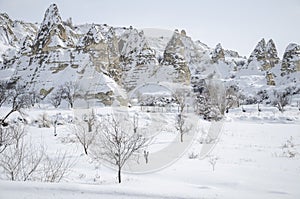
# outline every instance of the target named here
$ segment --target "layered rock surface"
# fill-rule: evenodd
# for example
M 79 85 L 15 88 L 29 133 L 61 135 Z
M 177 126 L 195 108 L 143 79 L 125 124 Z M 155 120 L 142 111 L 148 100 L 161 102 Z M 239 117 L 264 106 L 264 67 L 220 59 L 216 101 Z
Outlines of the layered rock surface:
M 258 61 L 260 68 L 258 69 L 266 71 L 269 70 L 277 64 L 279 63 L 279 60 L 277 50 L 275 45 L 272 39 L 269 40 L 267 44 L 265 41 L 265 39 L 262 39 L 256 46 L 252 53 L 251 54 L 248 60 L 248 65 L 257 64 Z
M 10 19 L 7 14 L 0 14 L 0 69 L 14 71 L 13 78 L 25 82 L 28 89 L 40 92 L 45 100 L 60 86 L 69 81 L 77 82 L 82 88 L 89 99 L 94 98 L 99 102 L 107 105 L 126 101 L 126 93 L 130 92 L 139 86 L 150 82 L 183 85 L 190 85 L 192 80 L 213 77 L 232 81 L 242 85 L 247 85 L 241 77 L 254 75 L 262 76 L 267 85 L 275 85 L 277 80 L 275 77 L 297 73 L 299 69 L 299 44 L 290 44 L 286 50 L 281 64 L 274 42 L 270 40 L 266 43 L 264 39 L 259 42 L 251 54 L 248 60 L 234 51 L 225 49 L 219 43 L 214 49 L 199 41 L 193 41 L 184 30 L 180 31 L 176 30 L 166 36 L 146 36 L 143 31 L 130 27 L 114 27 L 104 24 L 95 24 L 73 25 L 71 20 L 64 22 L 61 17 L 57 6 L 53 3 L 46 11 L 42 23 L 38 25 Z M 193 86 L 200 81 L 192 81 Z M 277 70 L 278 66 L 282 70 Z
M 290 43 L 292 44 L 289 44 L 285 51 L 283 56 L 281 70 L 283 75 L 289 74 L 298 71 L 300 71 L 300 45 L 294 43 Z

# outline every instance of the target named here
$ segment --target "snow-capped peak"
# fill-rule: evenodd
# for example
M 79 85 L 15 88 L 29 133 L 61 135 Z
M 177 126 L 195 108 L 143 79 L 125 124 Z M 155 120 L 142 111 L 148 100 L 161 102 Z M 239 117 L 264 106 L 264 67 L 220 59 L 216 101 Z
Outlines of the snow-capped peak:
M 288 45 L 284 53 L 282 61 L 282 66 L 281 71 L 282 69 L 282 75 L 288 74 L 292 72 L 300 71 L 300 45 L 293 43 L 292 43 Z
M 213 63 L 215 63 L 219 61 L 225 61 L 225 56 L 224 51 L 220 43 L 218 43 L 215 48 L 213 52 L 212 51 L 212 55 L 211 58 Z
M 104 38 L 100 31 L 99 32 L 99 28 L 96 26 L 94 24 L 88 32 L 87 35 L 92 36 L 95 42 L 98 43 L 102 40 L 104 39 Z
M 266 49 L 267 57 L 268 57 L 272 59 L 277 60 L 278 63 L 279 60 L 277 50 L 274 42 L 271 38 L 266 45 Z
M 268 42 L 269 43 L 266 43 L 264 37 L 256 46 L 252 53 L 251 54 L 248 60 L 248 65 L 260 65 L 260 70 L 269 70 L 269 69 L 274 67 L 279 61 L 278 55 L 275 44 L 271 38 Z M 256 63 L 257 61 L 258 63 L 258 64 Z
M 61 18 L 57 7 L 56 4 L 52 4 L 46 11 L 44 17 L 44 19 L 41 25 L 34 43 L 34 51 L 47 51 L 53 49 L 62 47 L 71 46 L 73 45 L 73 41 L 70 37 L 63 23 Z
M 255 59 L 260 60 L 262 56 L 263 57 L 264 56 L 266 47 L 266 43 L 264 38 L 262 38 L 258 43 L 255 48 L 251 54 L 249 58 L 249 62 L 250 62 Z
M 298 44 L 294 43 L 290 43 L 287 47 L 285 51 L 285 53 L 291 51 L 298 51 L 300 47 Z
M 80 40 L 77 46 L 82 47 L 86 47 L 92 44 L 97 44 L 104 40 L 104 36 L 102 34 L 98 25 L 94 25 L 94 23 L 91 28 L 89 30 Z
M 12 21 L 6 13 L 0 13 L 0 25 L 3 25 L 8 23 L 12 23 Z
M 58 8 L 56 4 L 51 4 L 47 10 L 46 10 L 43 21 L 41 25 L 41 27 L 46 26 L 51 27 L 55 24 L 62 24 L 62 20 L 60 16 Z

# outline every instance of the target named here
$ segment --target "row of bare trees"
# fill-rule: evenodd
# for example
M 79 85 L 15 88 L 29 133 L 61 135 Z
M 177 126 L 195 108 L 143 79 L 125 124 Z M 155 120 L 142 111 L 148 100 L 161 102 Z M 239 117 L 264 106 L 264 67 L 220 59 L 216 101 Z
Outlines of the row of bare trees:
M 291 103 L 291 98 L 293 94 L 299 92 L 296 88 L 288 88 L 279 90 L 259 91 L 256 96 L 250 97 L 249 99 L 244 95 L 241 92 L 238 87 L 239 86 L 234 85 L 226 86 L 225 82 L 209 79 L 199 83 L 196 87 L 195 103 L 196 107 L 196 111 L 199 115 L 203 115 L 204 119 L 213 120 L 221 120 L 225 113 L 228 113 L 230 109 L 234 107 L 238 107 L 246 102 L 246 104 L 258 104 L 258 110 L 260 113 L 262 110 L 259 106 L 260 103 L 261 105 L 264 101 L 268 104 L 270 104 L 275 107 L 281 112 L 284 112 L 286 106 Z M 242 106 L 242 112 L 246 112 L 246 111 Z
M 32 107 L 36 103 L 40 102 L 43 98 L 35 91 L 29 91 L 25 84 L 8 81 L 0 81 L 0 109 L 3 105 L 7 105 L 10 109 L 5 115 L 0 118 L 0 125 L 4 125 L 7 119 L 12 113 L 17 112 L 21 113 L 22 109 Z M 73 108 L 75 99 L 79 94 L 79 85 L 75 82 L 69 81 L 59 87 L 55 92 L 51 94 L 50 101 L 52 105 L 56 108 L 60 106 L 62 100 L 66 100 L 72 109 Z

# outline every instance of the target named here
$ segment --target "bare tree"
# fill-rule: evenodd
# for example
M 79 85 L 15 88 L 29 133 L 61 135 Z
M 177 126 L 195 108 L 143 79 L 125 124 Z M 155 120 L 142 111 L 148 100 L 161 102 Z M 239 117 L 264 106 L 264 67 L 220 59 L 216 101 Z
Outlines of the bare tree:
M 41 179 L 40 180 L 44 182 L 60 182 L 62 178 L 66 176 L 74 165 L 74 161 L 71 161 L 71 159 L 68 159 L 66 155 L 68 153 L 66 152 L 62 153 L 57 151 L 54 158 L 52 158 L 46 155 L 42 165 Z
M 194 91 L 196 91 L 196 95 L 195 100 L 196 110 L 198 114 L 203 115 L 204 119 L 213 120 L 218 120 L 222 119 L 224 115 L 235 103 L 238 104 L 238 95 L 235 91 L 234 87 L 230 87 L 226 89 L 222 82 L 219 81 L 214 79 L 210 79 L 208 80 L 204 80 L 200 81 L 198 85 L 194 87 Z
M 2 168 L 7 177 L 12 181 L 17 180 L 21 180 L 25 181 L 31 179 L 34 173 L 36 172 L 44 154 L 44 150 L 43 147 L 33 148 L 32 144 L 26 144 L 23 139 L 24 135 L 24 129 L 20 127 L 12 128 L 10 129 L 13 134 L 12 138 L 12 142 L 0 155 L 0 168 Z
M 222 83 L 216 80 L 210 79 L 212 80 L 209 80 L 207 85 L 209 92 L 210 99 L 212 103 L 213 106 L 218 109 L 221 115 L 223 116 L 226 110 L 227 103 L 226 100 L 226 90 Z
M 66 100 L 70 105 L 71 108 L 73 108 L 75 99 L 78 94 L 79 88 L 78 84 L 74 83 L 76 82 L 68 81 L 70 82 L 67 82 L 59 88 L 61 90 L 59 91 L 62 95 L 62 98 Z
M 91 113 L 86 114 L 82 117 L 84 117 L 83 119 L 85 123 L 86 121 L 88 128 L 88 132 L 92 132 L 93 128 L 94 124 L 95 126 L 96 120 L 96 116 L 94 110 L 92 110 Z
M 277 107 L 279 111 L 284 112 L 284 107 L 289 104 L 290 98 L 290 97 L 289 93 L 288 93 L 284 91 L 282 92 L 274 91 L 274 98 L 276 99 L 274 99 L 272 104 L 276 107 Z
M 17 124 L 11 124 L 7 126 L 3 127 L 4 126 L 0 126 L 0 153 L 4 151 L 7 147 L 11 145 L 15 145 L 18 148 L 21 141 L 25 134 L 25 130 L 23 126 L 19 124 L 15 123 Z
M 225 112 L 228 113 L 230 108 L 234 107 L 235 106 L 239 106 L 239 98 L 238 87 L 233 85 L 230 86 L 225 88 L 226 89 L 225 92 Z
M 0 81 L 0 107 L 7 101 L 9 97 L 8 92 L 9 91 L 7 82 L 3 81 Z
M 58 108 L 60 105 L 62 100 L 63 90 L 64 89 L 58 89 L 57 91 L 51 94 L 50 103 L 56 108 Z
M 43 145 L 37 146 L 30 143 L 26 143 L 24 128 L 18 126 L 11 128 L 7 128 L 12 135 L 10 143 L 2 153 L 0 153 L 0 168 L 3 173 L 7 176 L 7 178 L 13 181 L 18 180 L 26 181 L 27 180 L 39 180 L 49 182 L 58 182 L 69 172 L 71 168 L 74 164 L 74 161 L 72 161 L 66 157 L 66 153 L 57 152 L 55 156 L 51 158 L 46 155 Z
M 34 147 L 30 145 L 25 145 L 23 151 L 24 149 L 24 153 L 23 160 L 20 162 L 22 163 L 21 167 L 22 175 L 22 180 L 24 181 L 33 179 L 33 174 L 36 173 L 44 156 L 44 146 Z
M 20 109 L 31 107 L 33 102 L 32 99 L 32 93 L 26 91 L 26 90 L 25 86 L 20 85 L 16 85 L 11 88 L 7 87 L 8 90 L 6 92 L 7 97 L 4 97 L 6 103 L 11 104 L 11 108 L 9 112 L 1 119 L 0 120 L 0 125 L 6 125 L 6 124 L 5 120 L 14 112 L 18 111 L 19 112 L 22 110 Z M 5 102 L 1 102 L 2 104 Z
M 212 167 L 213 172 L 215 170 L 215 166 L 217 162 L 218 159 L 220 159 L 216 156 L 210 156 L 208 160 L 208 161 Z
M 21 175 L 21 168 L 22 162 L 24 158 L 23 151 L 24 151 L 24 147 L 23 142 L 21 146 L 21 147 L 16 148 L 11 146 L 7 147 L 7 148 L 2 154 L 1 152 L 0 161 L 0 166 L 3 170 L 3 172 L 7 177 L 9 179 L 13 181 L 18 180 L 19 180 L 19 176 Z
M 229 109 L 235 106 L 239 106 L 239 100 L 240 96 L 238 91 L 238 87 L 234 85 L 229 86 L 225 86 L 223 85 L 224 83 L 218 80 L 212 79 L 210 79 L 206 81 L 206 85 L 203 89 L 203 94 L 201 99 L 200 97 L 200 101 L 197 99 L 202 107 L 202 109 L 206 110 L 205 114 L 210 116 L 208 117 L 211 118 L 215 120 L 220 120 L 225 114 L 229 112 Z
M 10 131 L 10 127 L 6 127 L 0 126 L 0 153 L 2 153 L 8 146 L 12 144 L 12 136 Z
M 132 122 L 125 117 L 119 115 L 117 116 L 112 116 L 108 117 L 105 121 L 101 122 L 101 132 L 97 135 L 99 135 L 99 142 L 93 149 L 93 154 L 95 158 L 103 160 L 107 162 L 112 165 L 116 166 L 118 170 L 118 182 L 121 183 L 121 170 L 124 165 L 135 153 L 141 149 L 146 145 L 147 139 L 140 134 L 137 129 L 135 133 L 135 128 Z
M 191 125 L 190 127 L 187 127 L 186 120 L 186 115 L 185 115 L 182 113 L 178 113 L 176 117 L 176 120 L 175 127 L 178 131 L 180 134 L 180 140 L 181 142 L 185 141 L 183 139 L 184 135 L 188 133 L 191 129 Z
M 85 122 L 81 121 L 77 121 L 75 125 L 71 126 L 70 129 L 75 136 L 78 141 L 82 146 L 86 155 L 88 155 L 88 150 L 91 145 L 92 145 L 95 140 L 97 133 L 99 125 L 93 131 L 89 131 L 88 129 L 88 125 Z
M 144 156 L 146 164 L 148 163 L 149 159 L 148 160 L 149 155 L 149 151 L 144 150 Z
M 18 146 L 19 148 L 19 143 L 21 143 L 23 138 L 26 134 L 25 127 L 23 125 L 16 123 L 14 124 L 10 124 L 9 126 L 10 132 L 12 139 L 12 144 L 15 144 L 17 148 Z
M 61 113 L 57 113 L 54 117 L 53 115 L 52 121 L 53 127 L 54 133 L 53 131 L 55 137 L 56 135 L 57 137 L 57 127 L 59 120 L 59 116 L 61 116 Z
M 183 113 L 184 110 L 186 106 L 186 95 L 185 90 L 181 89 L 183 90 L 178 90 L 180 89 L 176 90 L 173 94 L 173 96 L 175 100 L 178 105 L 178 111 L 179 113 Z
M 186 134 L 190 131 L 191 127 L 187 127 L 186 120 L 187 117 L 185 113 L 184 114 L 184 110 L 186 106 L 186 100 L 187 102 L 186 96 L 186 92 L 183 90 L 177 90 L 173 95 L 178 105 L 178 113 L 176 117 L 175 123 L 175 127 L 178 131 L 180 134 L 180 141 L 183 142 L 183 138 L 184 134 Z

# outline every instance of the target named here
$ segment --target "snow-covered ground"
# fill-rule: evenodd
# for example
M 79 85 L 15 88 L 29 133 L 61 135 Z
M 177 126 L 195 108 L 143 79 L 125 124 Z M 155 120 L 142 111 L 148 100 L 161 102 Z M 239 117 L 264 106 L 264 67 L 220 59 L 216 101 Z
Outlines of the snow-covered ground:
M 43 142 L 46 146 L 47 153 L 54 155 L 57 150 L 68 152 L 68 157 L 75 162 L 70 174 L 59 183 L 53 183 L 0 181 L 0 198 L 18 199 L 25 198 L 53 199 L 102 198 L 225 198 L 271 198 L 300 198 L 300 111 L 295 107 L 288 107 L 283 114 L 271 107 L 261 107 L 262 112 L 258 113 L 256 105 L 243 106 L 246 111 L 242 113 L 241 109 L 232 109 L 227 115 L 215 146 L 211 153 L 204 158 L 200 156 L 203 145 L 201 141 L 204 132 L 208 132 L 212 123 L 194 117 L 189 121 L 194 123 L 195 136 L 190 134 L 185 136 L 187 143 L 191 135 L 193 141 L 183 155 L 178 153 L 178 158 L 167 166 L 152 172 L 141 172 L 137 174 L 130 172 L 122 173 L 123 180 L 121 184 L 117 184 L 117 172 L 101 163 L 95 162 L 92 158 L 85 155 L 80 145 L 74 141 L 74 137 L 68 128 L 67 121 L 74 116 L 75 111 L 65 110 L 33 109 L 27 111 L 29 119 L 33 120 L 46 112 L 50 118 L 58 112 L 62 114 L 63 119 L 66 123 L 57 127 L 58 136 L 53 136 L 53 128 L 40 128 L 34 125 L 27 126 L 28 138 L 35 144 Z M 141 126 L 163 131 L 157 135 L 150 147 L 149 164 L 156 159 L 153 154 L 171 145 L 181 144 L 175 132 L 174 123 L 174 113 L 162 114 L 145 112 L 141 112 Z M 148 126 L 151 121 L 161 120 L 165 125 L 156 126 Z M 100 108 L 96 110 L 99 115 L 108 112 L 107 108 Z M 210 162 L 216 160 L 214 172 Z M 290 157 L 291 153 L 296 156 Z M 144 161 L 143 157 L 140 161 Z

